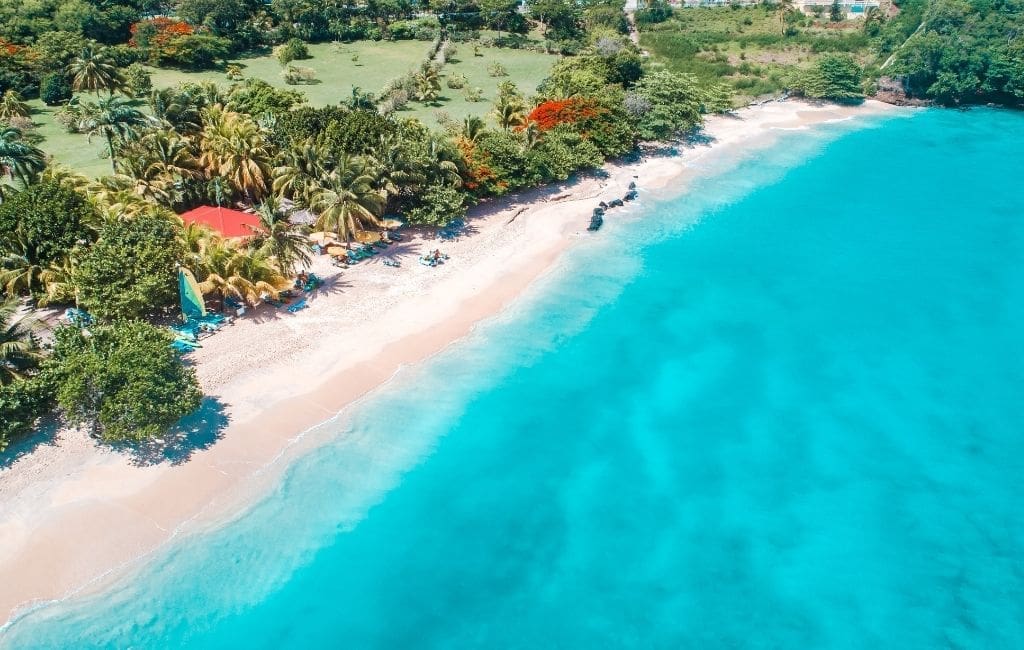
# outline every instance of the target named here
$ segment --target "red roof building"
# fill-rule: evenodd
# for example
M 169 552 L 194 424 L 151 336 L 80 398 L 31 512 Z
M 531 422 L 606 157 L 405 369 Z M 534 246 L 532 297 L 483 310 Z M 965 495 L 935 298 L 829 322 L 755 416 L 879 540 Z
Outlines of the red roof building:
M 257 215 L 236 210 L 215 206 L 201 206 L 180 215 L 186 224 L 193 223 L 201 223 L 207 225 L 226 238 L 236 238 L 253 236 L 253 229 L 259 227 L 259 219 Z

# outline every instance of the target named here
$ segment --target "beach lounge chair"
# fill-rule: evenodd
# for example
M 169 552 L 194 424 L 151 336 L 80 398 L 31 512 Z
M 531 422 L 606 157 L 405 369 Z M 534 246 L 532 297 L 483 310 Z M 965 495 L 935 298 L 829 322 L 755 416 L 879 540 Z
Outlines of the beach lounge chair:
M 85 327 L 94 323 L 92 316 L 82 309 L 74 308 L 69 308 L 65 310 L 64 317 L 70 324 L 80 328 Z
M 400 262 L 394 259 L 387 258 L 383 260 L 383 265 L 391 267 L 400 267 Z
M 287 310 L 290 313 L 295 313 L 307 307 L 307 303 L 305 299 L 301 299 L 296 302 L 288 307 Z

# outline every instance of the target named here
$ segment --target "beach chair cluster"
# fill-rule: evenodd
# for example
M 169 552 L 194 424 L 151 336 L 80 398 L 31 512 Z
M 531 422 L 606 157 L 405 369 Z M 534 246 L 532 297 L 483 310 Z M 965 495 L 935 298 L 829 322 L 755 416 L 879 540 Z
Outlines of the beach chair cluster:
M 65 310 L 63 317 L 66 322 L 71 325 L 81 329 L 93 324 L 94 320 L 90 314 L 84 310 L 77 308 L 69 308 Z
M 447 254 L 441 252 L 435 249 L 435 250 L 420 257 L 419 262 L 426 266 L 435 267 L 443 263 L 450 258 Z
M 222 314 L 210 311 L 204 316 L 196 318 L 191 318 L 182 323 L 173 325 L 169 327 L 175 338 L 171 345 L 177 352 L 186 353 L 202 346 L 199 342 L 200 338 L 210 335 L 216 332 L 222 327 L 232 322 L 231 318 Z
M 621 207 L 627 202 L 635 200 L 638 195 L 635 182 L 630 182 L 627 193 L 621 198 L 616 198 L 608 202 L 602 201 L 594 208 L 590 223 L 587 229 L 589 231 L 596 231 L 600 229 L 603 224 L 604 218 L 606 211 L 612 208 Z

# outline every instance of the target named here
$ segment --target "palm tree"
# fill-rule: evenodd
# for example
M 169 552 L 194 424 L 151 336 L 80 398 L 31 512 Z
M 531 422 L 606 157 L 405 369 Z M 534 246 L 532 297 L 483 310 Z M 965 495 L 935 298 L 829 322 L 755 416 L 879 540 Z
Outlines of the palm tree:
M 506 131 L 510 130 L 511 128 L 524 126 L 527 118 L 524 105 L 522 101 L 518 96 L 502 94 L 496 101 L 492 113 L 496 121 L 501 128 Z
M 23 294 L 29 294 L 44 288 L 42 281 L 42 274 L 45 268 L 33 261 L 34 257 L 31 246 L 27 240 L 21 232 L 15 232 L 14 236 L 6 241 L 6 249 L 0 259 L 0 287 L 7 297 L 13 297 Z
M 12 298 L 0 303 L 0 385 L 6 385 L 16 380 L 24 378 L 27 372 L 36 366 L 41 356 L 32 334 L 24 329 L 21 322 L 15 322 L 14 317 L 17 310 L 17 301 Z
M 102 90 L 109 90 L 111 94 L 117 89 L 123 86 L 123 78 L 119 70 L 113 61 L 91 47 L 85 47 L 81 52 L 69 65 L 68 72 L 72 79 L 72 86 L 74 90 L 79 92 L 83 91 L 98 92 Z
M 249 116 L 229 111 L 224 111 L 218 105 L 204 111 L 204 126 L 200 149 L 199 164 L 205 168 L 209 177 L 222 176 L 251 201 L 266 194 L 271 173 L 269 150 L 258 126 Z
M 0 130 L 0 178 L 6 176 L 25 185 L 29 184 L 34 177 L 45 168 L 46 163 L 44 154 L 40 149 L 25 141 L 22 133 L 19 129 L 12 127 L 7 127 Z
M 414 79 L 416 87 L 414 94 L 414 98 L 418 101 L 429 104 L 434 102 L 438 99 L 441 89 L 440 79 L 437 69 L 431 64 L 424 63 L 420 72 L 415 75 Z
M 12 118 L 19 117 L 28 117 L 30 114 L 30 107 L 24 102 L 22 97 L 14 90 L 8 89 L 0 97 L 0 120 L 4 120 L 8 121 Z
M 181 202 L 184 192 L 184 181 L 202 176 L 190 142 L 169 130 L 158 130 L 146 134 L 137 141 L 121 146 L 117 167 L 120 173 L 134 180 L 134 187 L 138 194 L 168 207 Z
M 782 35 L 785 36 L 786 28 L 786 24 L 785 24 L 787 15 L 794 9 L 794 0 L 780 0 L 779 4 L 780 20 Z
M 308 207 L 312 198 L 312 190 L 318 180 L 326 176 L 333 165 L 329 149 L 307 138 L 300 146 L 287 150 L 283 157 L 282 164 L 273 170 L 274 177 L 272 187 L 275 194 L 282 198 L 290 198 L 300 205 Z
M 377 217 L 383 207 L 383 198 L 372 186 L 374 179 L 366 171 L 364 162 L 357 158 L 353 159 L 346 155 L 338 163 L 323 184 L 319 185 L 313 193 L 312 208 L 319 213 L 317 226 L 320 230 L 333 232 L 350 247 L 353 234 L 358 230 L 360 225 L 368 224 L 379 227 L 380 223 Z
M 280 291 L 291 284 L 264 252 L 243 249 L 219 239 L 213 239 L 207 243 L 200 268 L 195 269 L 203 279 L 200 283 L 200 289 L 204 294 L 214 292 L 218 293 L 222 299 L 232 296 L 251 304 L 258 303 L 264 294 L 277 298 Z
M 468 116 L 464 118 L 461 136 L 462 138 L 470 142 L 476 142 L 486 129 L 486 124 L 484 120 L 477 116 Z
M 310 262 L 310 245 L 308 239 L 301 231 L 300 227 L 292 223 L 285 217 L 280 215 L 276 201 L 271 198 L 261 204 L 257 210 L 260 222 L 249 242 L 250 247 L 265 254 L 276 262 L 282 273 L 291 275 L 297 265 L 308 266 Z
M 128 100 L 111 95 L 98 101 L 87 109 L 80 125 L 81 130 L 87 133 L 90 140 L 93 136 L 101 135 L 106 141 L 113 171 L 117 173 L 115 142 L 122 142 L 136 138 L 140 128 L 151 124 L 151 120 L 139 110 L 130 104 Z
M 40 279 L 44 287 L 44 293 L 38 298 L 38 305 L 43 306 L 56 303 L 60 304 L 73 303 L 78 304 L 77 286 L 74 280 L 76 251 L 72 251 L 61 256 L 60 260 L 55 260 L 44 270 L 40 274 Z

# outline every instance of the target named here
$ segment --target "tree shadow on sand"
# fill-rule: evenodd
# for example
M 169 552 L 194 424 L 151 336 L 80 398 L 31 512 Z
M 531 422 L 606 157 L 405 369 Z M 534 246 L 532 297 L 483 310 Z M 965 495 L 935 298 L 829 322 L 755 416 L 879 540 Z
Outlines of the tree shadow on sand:
M 189 460 L 195 452 L 210 448 L 223 436 L 223 432 L 229 422 L 223 403 L 216 398 L 206 397 L 202 401 L 198 410 L 180 421 L 176 427 L 160 438 L 129 446 L 120 447 L 129 457 L 132 463 L 137 466 L 149 466 L 167 462 L 173 465 L 180 465 Z

